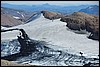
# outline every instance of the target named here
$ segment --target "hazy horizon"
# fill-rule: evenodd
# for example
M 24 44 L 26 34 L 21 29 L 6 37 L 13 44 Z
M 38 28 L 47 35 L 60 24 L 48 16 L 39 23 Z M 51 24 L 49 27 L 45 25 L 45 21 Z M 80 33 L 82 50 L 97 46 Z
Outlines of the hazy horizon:
M 99 5 L 99 1 L 1 1 L 1 3 L 13 4 L 20 5 L 31 5 L 29 6 L 34 5 L 40 5 L 48 3 L 48 4 L 53 5 L 66 6 L 73 6 L 86 5 Z

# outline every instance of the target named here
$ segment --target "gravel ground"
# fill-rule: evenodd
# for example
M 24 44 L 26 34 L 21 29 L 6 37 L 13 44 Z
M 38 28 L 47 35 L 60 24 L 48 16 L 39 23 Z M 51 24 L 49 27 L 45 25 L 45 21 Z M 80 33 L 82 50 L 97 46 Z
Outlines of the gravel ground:
M 1 66 L 30 66 L 32 65 L 22 64 L 17 64 L 17 63 L 6 60 L 1 59 Z

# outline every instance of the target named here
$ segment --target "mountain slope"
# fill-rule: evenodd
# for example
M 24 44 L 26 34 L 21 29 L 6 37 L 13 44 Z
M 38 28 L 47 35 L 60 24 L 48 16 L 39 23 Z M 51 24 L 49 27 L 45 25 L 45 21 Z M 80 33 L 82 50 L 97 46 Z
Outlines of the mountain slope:
M 23 10 L 19 10 L 12 8 L 14 9 L 3 7 L 1 7 L 1 13 L 4 14 L 8 14 L 13 16 L 14 18 L 24 22 L 28 19 L 34 14 L 36 13 L 34 12 L 28 12 Z
M 27 23 L 26 21 L 30 19 L 30 17 L 34 16 L 36 13 L 34 12 L 27 12 L 22 10 L 18 10 L 9 8 L 1 7 L 1 25 L 4 26 L 9 26 L 7 27 L 12 26 L 14 26 L 22 24 Z
M 93 6 L 90 6 L 84 9 L 79 10 L 79 12 L 84 12 L 89 14 L 93 14 L 98 16 L 99 14 L 99 6 L 95 5 L 91 5 Z
M 13 17 L 13 16 L 5 14 L 1 14 L 1 26 L 9 27 L 18 25 L 23 24 L 23 22 L 14 18 Z

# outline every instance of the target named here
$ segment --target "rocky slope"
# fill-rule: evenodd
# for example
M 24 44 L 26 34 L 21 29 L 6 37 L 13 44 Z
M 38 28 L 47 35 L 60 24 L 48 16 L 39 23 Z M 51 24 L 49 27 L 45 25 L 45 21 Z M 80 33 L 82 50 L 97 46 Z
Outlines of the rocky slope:
M 46 10 L 40 12 L 43 13 L 43 16 L 48 19 L 52 20 L 61 18 L 63 16 L 59 13 L 54 12 L 50 12 Z
M 13 16 L 5 14 L 1 14 L 1 25 L 4 26 L 9 27 L 18 25 L 23 23 L 23 22 L 14 18 L 13 17 Z
M 78 31 L 82 30 L 85 30 L 89 32 L 91 32 L 90 36 L 88 37 L 96 40 L 99 40 L 99 17 L 97 16 L 91 15 L 81 12 L 76 12 L 70 15 L 64 16 L 66 17 L 61 18 L 61 21 L 65 22 L 68 24 L 66 26 L 71 29 L 74 30 L 80 30 Z
M 11 15 L 16 19 L 18 19 L 24 22 L 28 19 L 34 14 L 36 13 L 34 12 L 29 12 L 22 10 L 13 9 L 9 8 L 1 7 L 1 11 L 2 13 Z
M 35 14 L 36 13 L 31 12 L 27 12 L 22 10 L 11 9 L 9 8 L 1 7 L 1 25 L 4 26 L 9 26 L 7 27 L 12 26 L 14 26 L 19 25 L 23 23 L 27 23 L 26 22 L 29 18 Z

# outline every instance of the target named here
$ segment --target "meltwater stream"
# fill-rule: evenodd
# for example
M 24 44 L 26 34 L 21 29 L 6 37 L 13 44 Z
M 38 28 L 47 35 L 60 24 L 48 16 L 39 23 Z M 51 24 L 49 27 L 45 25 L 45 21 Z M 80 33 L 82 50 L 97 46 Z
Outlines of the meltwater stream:
M 73 53 L 66 49 L 67 50 L 63 50 L 62 46 L 61 48 L 60 46 L 59 49 L 53 49 L 57 47 L 58 46 L 54 46 L 50 44 L 47 45 L 47 43 L 43 41 L 39 41 L 33 40 L 32 39 L 33 45 L 35 48 L 32 52 L 32 53 L 29 54 L 24 56 L 23 55 L 18 57 L 13 57 L 18 59 L 12 61 L 22 64 L 29 64 L 34 65 L 49 66 L 82 66 L 87 64 L 88 65 L 94 66 L 95 65 L 99 64 L 99 58 L 93 58 L 89 57 L 91 58 L 87 58 L 84 56 L 78 55 Z M 6 56 L 14 54 L 21 52 L 19 51 L 21 47 L 20 48 L 20 44 L 17 39 L 13 39 L 15 40 L 9 40 L 3 41 L 2 39 L 1 44 L 1 58 L 5 56 Z M 48 45 L 52 46 L 52 47 L 51 49 Z M 35 42 L 36 45 L 34 45 Z

